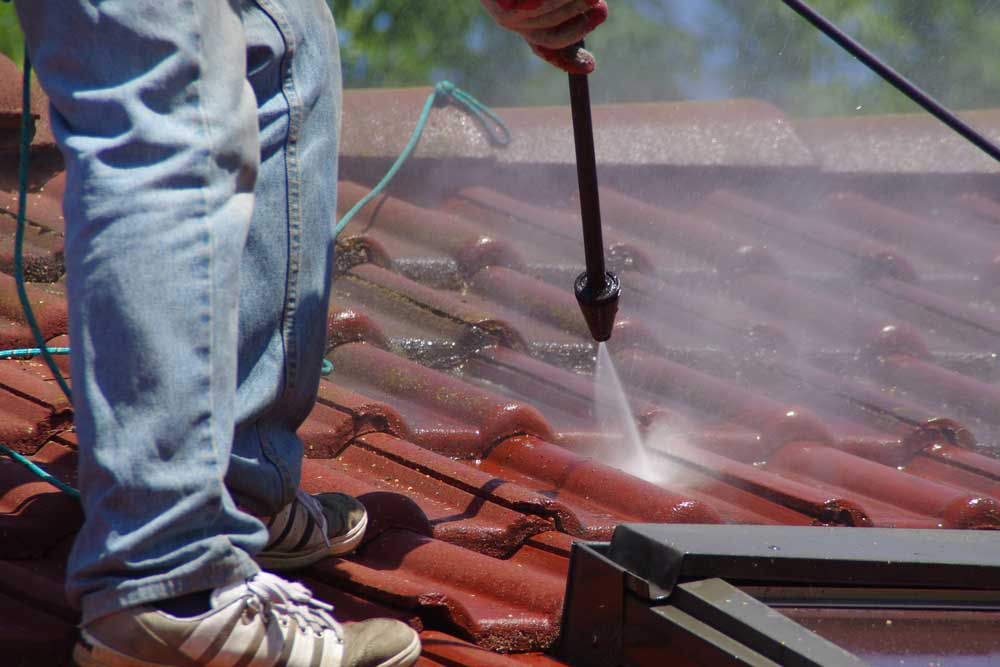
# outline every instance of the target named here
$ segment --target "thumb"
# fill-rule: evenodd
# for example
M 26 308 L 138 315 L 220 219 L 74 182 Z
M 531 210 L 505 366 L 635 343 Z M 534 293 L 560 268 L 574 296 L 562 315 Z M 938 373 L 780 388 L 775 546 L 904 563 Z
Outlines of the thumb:
M 573 45 L 560 49 L 550 49 L 532 44 L 533 51 L 540 57 L 551 64 L 571 74 L 590 74 L 595 70 L 596 64 L 594 56 L 584 48 L 578 45 Z

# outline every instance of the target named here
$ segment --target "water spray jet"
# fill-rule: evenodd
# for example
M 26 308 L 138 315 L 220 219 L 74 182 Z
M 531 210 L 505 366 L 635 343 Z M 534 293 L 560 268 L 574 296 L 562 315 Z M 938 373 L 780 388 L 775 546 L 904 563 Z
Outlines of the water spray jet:
M 617 312 L 621 288 L 619 279 L 615 274 L 606 270 L 597 175 L 588 76 L 583 74 L 569 74 L 569 83 L 584 243 L 586 270 L 576 279 L 574 287 L 577 300 L 592 336 L 598 342 L 607 341 L 611 336 Z M 582 41 L 579 48 L 584 46 Z

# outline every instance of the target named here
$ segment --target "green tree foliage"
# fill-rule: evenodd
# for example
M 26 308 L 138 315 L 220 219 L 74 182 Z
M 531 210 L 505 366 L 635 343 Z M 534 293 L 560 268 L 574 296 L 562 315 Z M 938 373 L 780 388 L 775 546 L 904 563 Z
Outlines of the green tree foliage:
M 595 101 L 637 101 L 673 99 L 751 97 L 769 100 L 791 113 L 801 115 L 875 113 L 914 110 L 914 106 L 805 23 L 778 0 L 611 0 L 612 18 L 587 41 L 600 63 L 591 85 Z M 493 105 L 566 103 L 566 77 L 535 58 L 518 37 L 494 26 L 476 0 L 331 0 L 341 39 L 345 86 L 352 87 L 429 85 L 447 77 Z M 1000 106 L 1000 68 L 995 55 L 1000 39 L 1000 0 L 812 0 L 816 7 L 935 96 L 957 109 Z M 0 50 L 20 62 L 22 41 L 11 4 L 0 2 Z
M 800 115 L 866 112 L 916 111 L 916 106 L 849 56 L 778 1 L 705 0 L 714 7 L 704 13 L 697 29 L 708 54 L 703 60 L 703 79 L 727 81 L 731 95 L 766 98 Z M 854 37 L 942 102 L 958 109 L 1000 106 L 1000 75 L 995 46 L 1000 38 L 1000 2 L 995 0 L 811 0 L 811 4 Z
M 770 100 L 792 113 L 804 115 L 914 111 L 914 105 L 860 65 L 777 0 L 611 0 L 612 19 L 591 37 L 588 44 L 598 57 L 600 68 L 591 85 L 597 101 L 636 101 L 662 99 L 751 97 Z M 559 103 L 565 100 L 565 78 L 534 61 L 529 51 L 514 37 L 491 25 L 474 0 L 435 4 L 388 0 L 339 0 L 333 5 L 345 38 L 345 65 L 347 85 L 425 85 L 445 74 L 495 104 Z M 1000 40 L 1000 0 L 813 0 L 814 6 L 945 103 L 960 108 L 1000 106 L 1000 71 L 992 54 Z M 385 14 L 393 16 L 390 29 L 384 29 Z
M 0 53 L 6 54 L 20 66 L 23 60 L 23 38 L 12 3 L 6 2 L 0 2 Z

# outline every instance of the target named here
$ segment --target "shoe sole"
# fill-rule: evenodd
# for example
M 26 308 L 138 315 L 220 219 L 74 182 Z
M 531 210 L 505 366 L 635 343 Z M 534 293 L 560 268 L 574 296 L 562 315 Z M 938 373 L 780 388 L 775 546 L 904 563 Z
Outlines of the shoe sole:
M 73 666 L 78 667 L 172 667 L 161 663 L 151 663 L 123 655 L 98 643 L 88 644 L 81 641 L 76 644 L 73 653 Z
M 422 646 L 418 635 L 414 633 L 413 639 L 408 647 L 388 660 L 381 663 L 376 667 L 409 667 L 415 663 L 420 655 Z
M 331 540 L 329 547 L 323 546 L 310 552 L 282 553 L 275 552 L 258 554 L 255 559 L 264 570 L 283 571 L 301 568 L 311 565 L 330 556 L 344 555 L 354 551 L 363 539 L 368 523 L 368 517 L 366 513 L 356 526 L 343 535 Z M 392 663 L 387 663 L 386 667 L 391 667 Z
M 74 648 L 73 659 L 75 667 L 171 667 L 160 663 L 151 663 L 125 656 L 99 644 L 88 645 L 79 641 Z M 386 661 L 381 663 L 376 667 L 410 667 L 418 659 L 421 652 L 421 641 L 415 632 L 411 643 L 402 651 Z

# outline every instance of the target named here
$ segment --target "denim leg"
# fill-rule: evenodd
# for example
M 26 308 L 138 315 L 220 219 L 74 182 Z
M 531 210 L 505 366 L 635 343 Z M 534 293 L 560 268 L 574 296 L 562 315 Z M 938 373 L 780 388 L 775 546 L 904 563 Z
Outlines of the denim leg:
M 259 153 L 256 100 L 246 77 L 246 46 L 238 2 L 193 0 L 18 0 L 17 8 L 40 80 L 51 98 L 53 127 L 66 159 L 66 252 L 75 417 L 81 445 L 79 475 L 86 520 L 70 557 L 67 587 L 71 598 L 82 606 L 84 623 L 124 607 L 229 583 L 257 572 L 248 554 L 261 549 L 267 536 L 260 522 L 239 510 L 224 485 L 236 424 L 237 346 L 240 272 L 252 212 Z
M 260 514 L 272 514 L 291 501 L 299 482 L 303 446 L 295 432 L 314 405 L 325 344 L 330 277 L 333 258 L 332 230 L 336 211 L 337 153 L 340 118 L 340 60 L 332 16 L 324 0 L 258 0 L 246 3 L 243 19 L 248 43 L 248 77 L 258 100 L 261 147 L 261 161 L 253 218 L 243 258 L 241 288 L 239 377 L 236 438 L 227 483 L 242 505 Z

